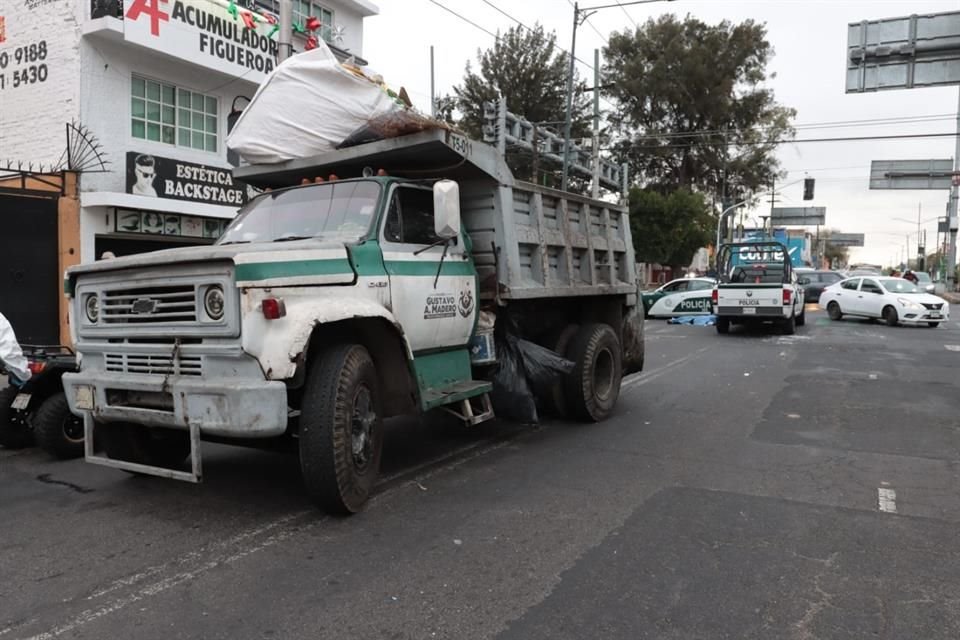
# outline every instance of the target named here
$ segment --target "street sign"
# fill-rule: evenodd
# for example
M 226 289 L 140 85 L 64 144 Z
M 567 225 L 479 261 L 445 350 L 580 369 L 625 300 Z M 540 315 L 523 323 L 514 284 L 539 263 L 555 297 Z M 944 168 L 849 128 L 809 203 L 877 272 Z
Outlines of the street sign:
M 826 243 L 838 247 L 864 247 L 865 235 L 861 233 L 834 233 L 827 237 L 826 238 Z
M 772 209 L 771 220 L 771 225 L 788 226 L 808 226 L 821 225 L 825 224 L 825 219 L 826 207 L 776 207 Z
M 950 189 L 953 176 L 953 159 L 921 159 L 917 160 L 872 160 L 869 188 L 881 190 L 889 189 L 900 190 L 946 190 Z
M 854 93 L 960 84 L 960 12 L 917 15 L 850 23 L 848 27 L 846 70 L 846 93 Z

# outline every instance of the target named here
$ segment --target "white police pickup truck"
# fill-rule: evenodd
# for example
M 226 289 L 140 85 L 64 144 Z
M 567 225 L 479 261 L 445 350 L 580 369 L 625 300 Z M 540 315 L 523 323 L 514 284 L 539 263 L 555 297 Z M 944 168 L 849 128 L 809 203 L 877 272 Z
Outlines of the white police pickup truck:
M 718 254 L 718 282 L 712 290 L 712 308 L 716 318 L 717 333 L 727 334 L 732 324 L 749 324 L 772 323 L 778 326 L 785 335 L 794 335 L 797 326 L 805 325 L 804 292 L 793 269 L 787 249 L 782 243 L 775 241 L 758 241 L 723 245 Z

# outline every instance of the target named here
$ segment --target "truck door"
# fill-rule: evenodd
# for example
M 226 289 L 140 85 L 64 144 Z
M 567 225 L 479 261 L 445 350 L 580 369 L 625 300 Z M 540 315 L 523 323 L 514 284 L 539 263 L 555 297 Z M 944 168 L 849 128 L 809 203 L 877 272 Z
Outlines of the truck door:
M 434 233 L 433 195 L 431 189 L 399 184 L 393 191 L 381 235 L 381 242 L 385 266 L 390 280 L 392 309 L 395 317 L 399 320 L 414 352 L 440 348 L 466 347 L 472 333 L 477 313 L 477 277 L 472 260 L 463 245 L 462 238 L 448 247 L 444 258 L 444 245 L 429 246 L 438 240 Z

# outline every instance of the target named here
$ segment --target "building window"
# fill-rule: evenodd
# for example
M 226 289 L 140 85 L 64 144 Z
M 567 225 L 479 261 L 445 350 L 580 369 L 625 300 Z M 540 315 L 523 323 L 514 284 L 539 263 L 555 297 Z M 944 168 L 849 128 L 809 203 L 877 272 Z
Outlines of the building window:
M 309 17 L 313 16 L 321 20 L 322 26 L 318 35 L 326 42 L 332 43 L 333 24 L 334 16 L 333 11 L 323 7 L 317 3 L 306 0 L 293 0 L 293 23 L 298 24 L 305 25 Z
M 218 152 L 218 98 L 133 75 L 131 105 L 131 135 L 135 138 L 211 152 Z

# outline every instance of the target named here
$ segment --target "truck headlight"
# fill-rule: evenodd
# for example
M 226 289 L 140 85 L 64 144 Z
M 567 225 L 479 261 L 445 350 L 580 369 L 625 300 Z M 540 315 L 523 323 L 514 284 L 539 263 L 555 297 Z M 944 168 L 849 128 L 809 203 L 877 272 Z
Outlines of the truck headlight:
M 99 318 L 99 302 L 97 294 L 92 294 L 87 296 L 84 304 L 86 319 L 92 323 L 97 323 Z
M 204 295 L 204 308 L 208 317 L 213 320 L 220 320 L 224 317 L 225 301 L 223 291 L 219 285 L 209 287 Z

